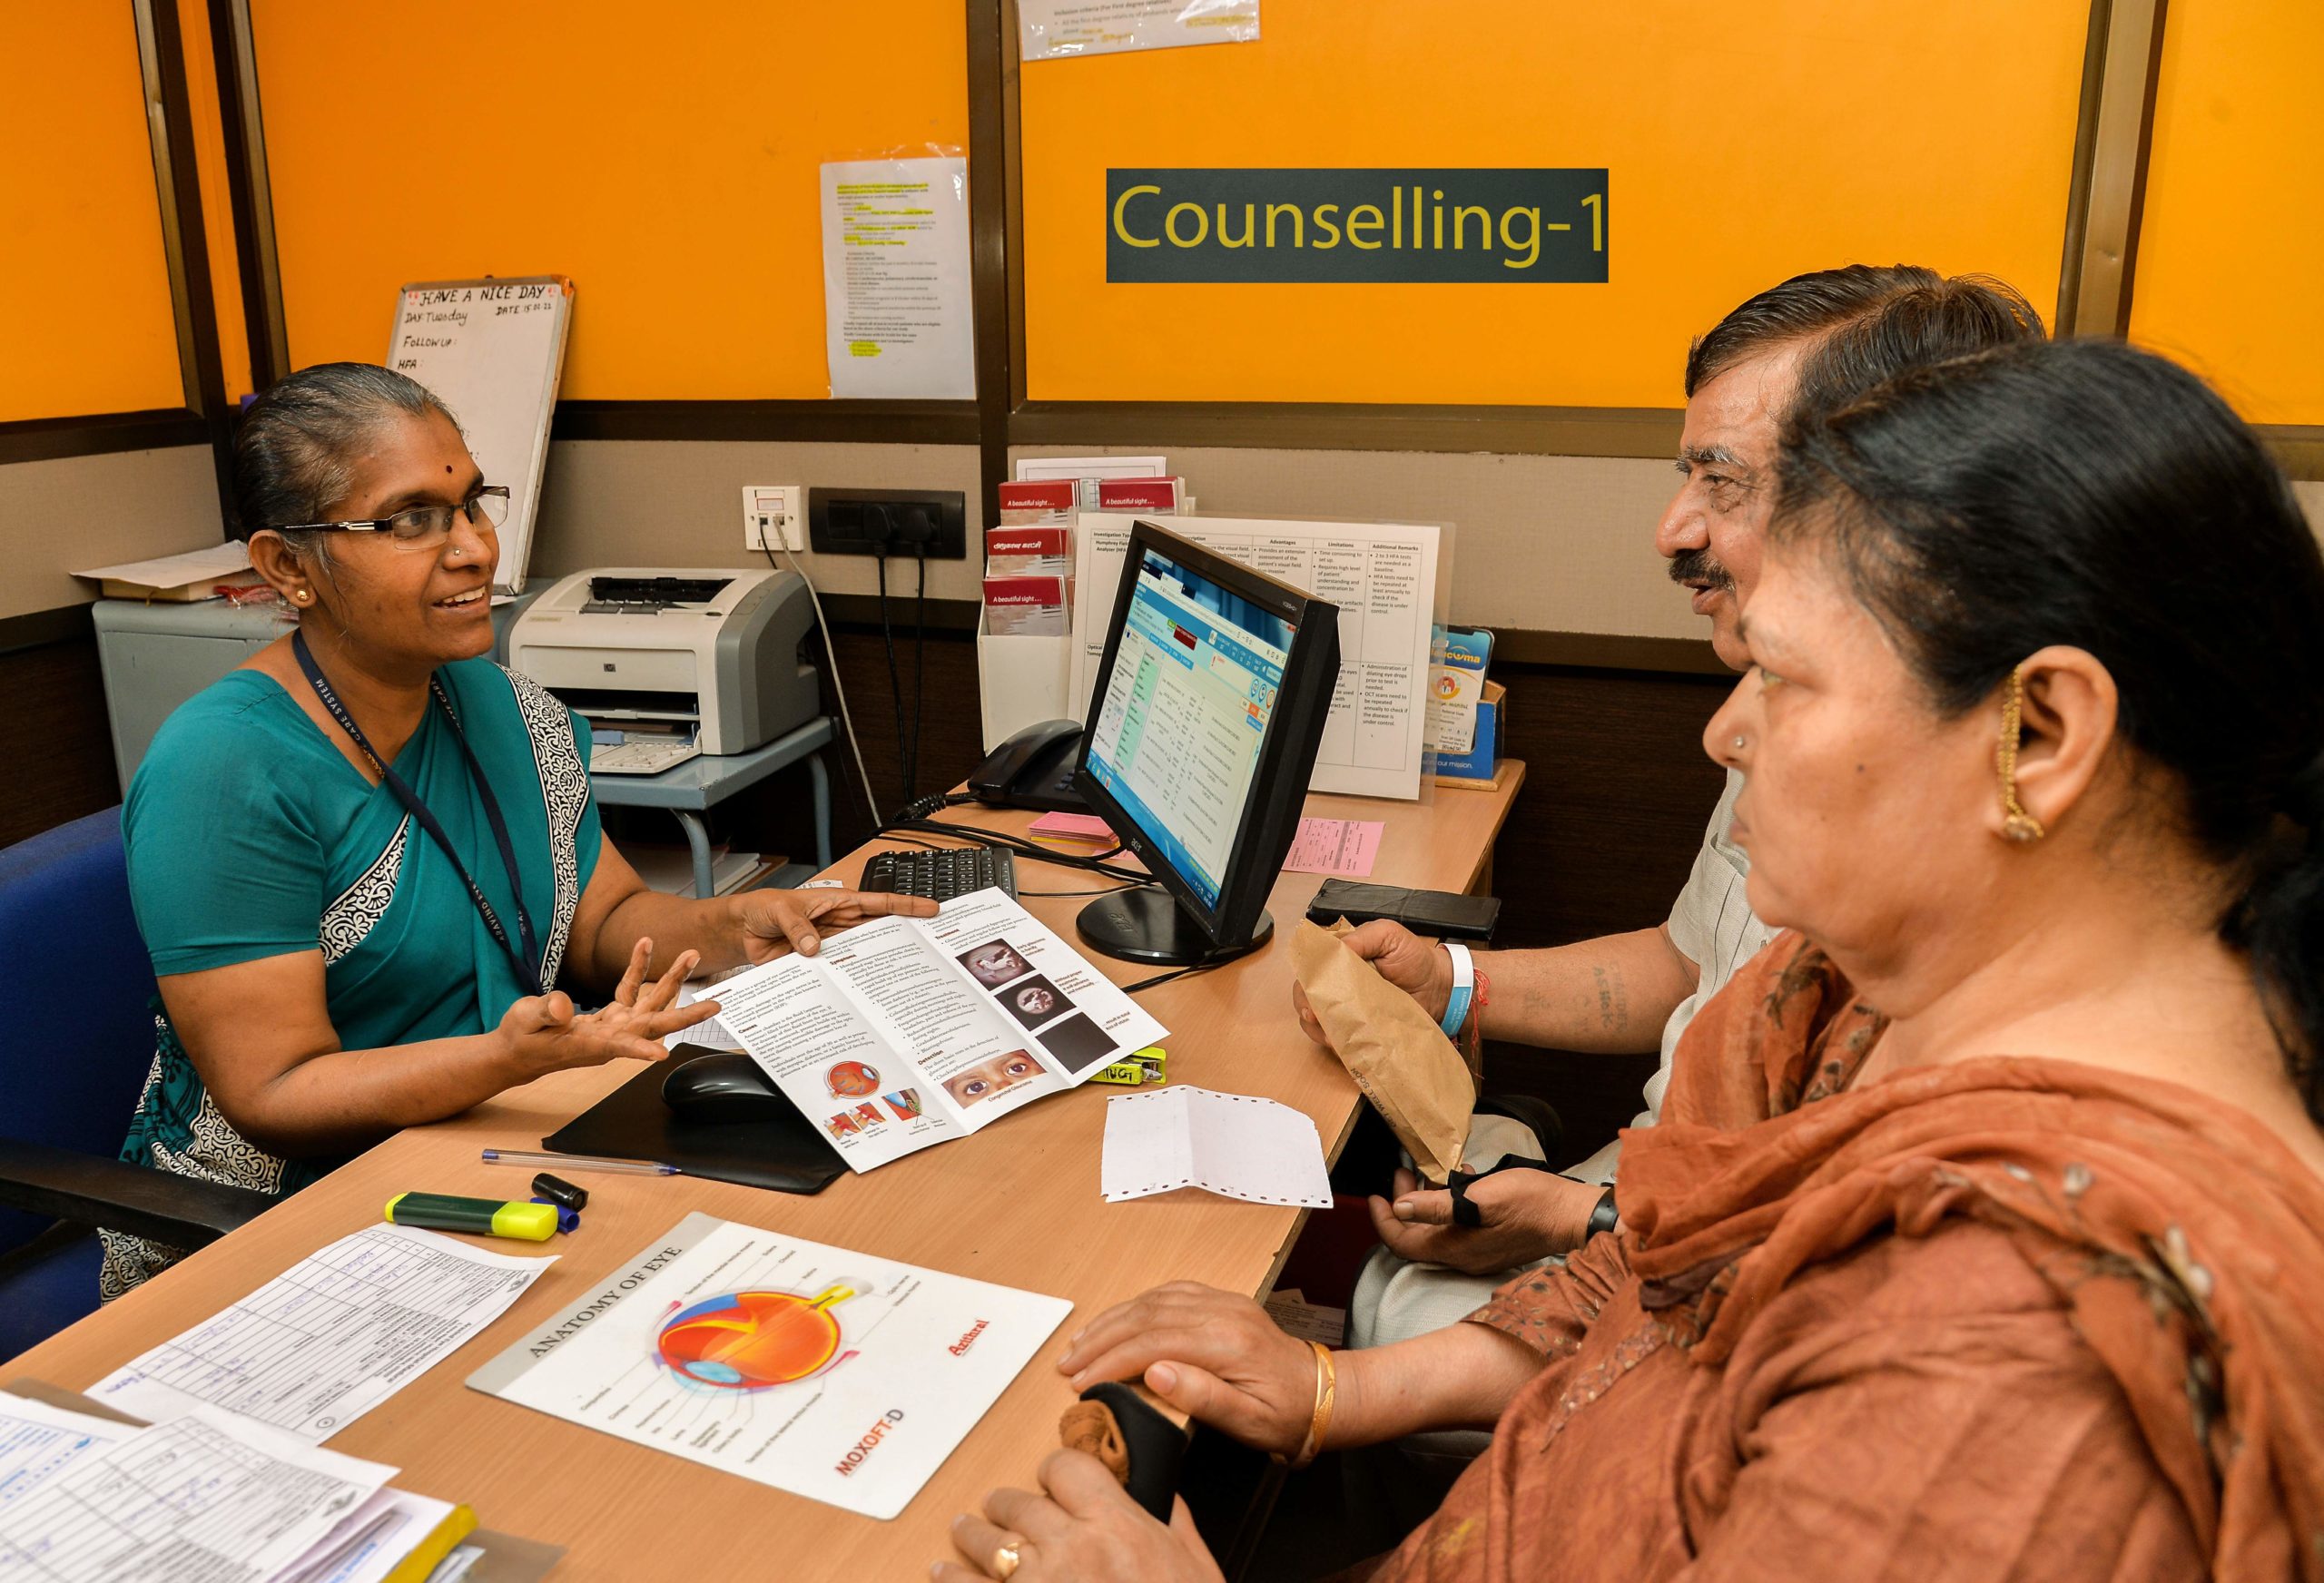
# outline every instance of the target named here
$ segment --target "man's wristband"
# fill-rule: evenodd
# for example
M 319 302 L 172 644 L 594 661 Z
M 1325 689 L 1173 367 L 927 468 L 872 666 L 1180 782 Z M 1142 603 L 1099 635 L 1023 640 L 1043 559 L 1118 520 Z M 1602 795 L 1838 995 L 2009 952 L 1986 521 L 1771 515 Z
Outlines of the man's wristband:
M 1601 1234 L 1614 1231 L 1620 1226 L 1615 1187 L 1608 1185 L 1590 1213 L 1586 1228 L 1586 1238 L 1593 1238 Z
M 1440 944 L 1451 961 L 1453 982 L 1445 1010 L 1440 1020 L 1440 1027 L 1449 1038 L 1456 1038 L 1468 1016 L 1474 992 L 1475 974 L 1472 955 L 1467 946 L 1454 941 L 1444 941 Z

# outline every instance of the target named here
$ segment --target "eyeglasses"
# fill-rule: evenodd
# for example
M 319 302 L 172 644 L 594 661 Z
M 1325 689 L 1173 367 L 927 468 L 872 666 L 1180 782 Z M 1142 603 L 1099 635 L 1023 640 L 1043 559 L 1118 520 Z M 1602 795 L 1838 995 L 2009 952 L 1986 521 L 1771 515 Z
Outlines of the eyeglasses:
M 455 516 L 466 516 L 472 527 L 496 529 L 507 519 L 511 493 L 507 487 L 484 486 L 458 506 L 436 505 L 411 507 L 384 518 L 283 525 L 271 529 L 281 533 L 330 531 L 388 533 L 398 546 L 419 551 L 438 548 L 448 539 Z

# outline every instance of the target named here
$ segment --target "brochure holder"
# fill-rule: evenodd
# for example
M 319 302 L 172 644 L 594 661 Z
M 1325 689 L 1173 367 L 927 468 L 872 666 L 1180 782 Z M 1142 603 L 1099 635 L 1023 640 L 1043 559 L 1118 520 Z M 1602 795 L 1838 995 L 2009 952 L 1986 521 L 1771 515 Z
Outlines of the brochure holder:
M 1069 716 L 1068 695 L 1073 640 L 1070 635 L 996 635 L 983 630 L 980 623 L 977 642 L 983 741 L 988 752 L 1024 726 Z

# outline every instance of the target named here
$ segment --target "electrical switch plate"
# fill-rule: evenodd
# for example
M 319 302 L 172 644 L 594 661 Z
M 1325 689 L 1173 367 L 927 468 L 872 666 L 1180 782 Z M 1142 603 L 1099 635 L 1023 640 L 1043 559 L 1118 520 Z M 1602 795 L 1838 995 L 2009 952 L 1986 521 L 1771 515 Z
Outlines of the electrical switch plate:
M 798 486 L 747 486 L 743 489 L 745 548 L 761 551 L 772 546 L 800 552 L 805 548 L 804 489 Z

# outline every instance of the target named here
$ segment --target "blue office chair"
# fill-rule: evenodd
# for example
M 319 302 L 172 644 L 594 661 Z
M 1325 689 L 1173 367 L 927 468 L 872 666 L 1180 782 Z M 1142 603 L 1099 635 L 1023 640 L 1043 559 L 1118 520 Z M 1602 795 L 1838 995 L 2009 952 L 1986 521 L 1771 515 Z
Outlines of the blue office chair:
M 153 1055 L 155 978 L 131 909 L 118 807 L 83 818 L 0 851 L 0 960 L 8 963 L 18 988 L 0 1028 L 0 1359 L 13 1357 L 97 1306 L 98 1225 L 192 1249 L 235 1228 L 273 1204 L 267 1195 L 125 1164 L 116 1157 Z

